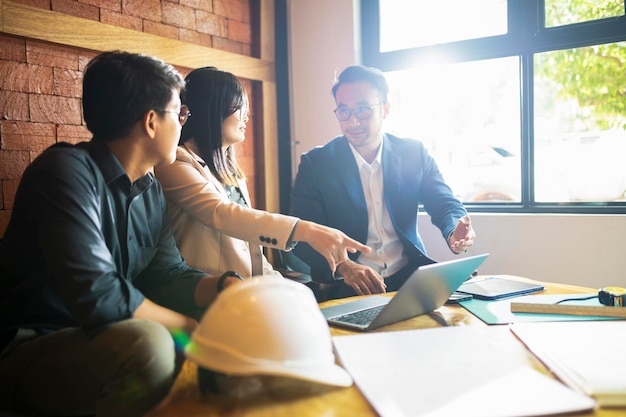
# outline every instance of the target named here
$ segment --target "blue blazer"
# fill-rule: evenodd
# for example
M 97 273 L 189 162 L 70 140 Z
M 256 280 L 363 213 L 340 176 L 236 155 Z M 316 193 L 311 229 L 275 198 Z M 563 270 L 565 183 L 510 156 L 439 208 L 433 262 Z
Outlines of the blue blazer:
M 426 250 L 417 229 L 417 218 L 420 202 L 431 217 L 434 225 L 439 228 L 446 239 L 456 226 L 459 219 L 468 213 L 445 182 L 435 162 L 421 142 L 413 139 L 400 138 L 390 134 L 384 134 L 382 154 L 382 163 L 384 182 L 384 198 L 395 230 L 404 247 L 404 252 L 417 266 L 434 262 L 426 256 Z M 366 244 L 368 229 L 367 207 L 357 164 L 345 136 L 338 136 L 322 147 L 316 147 L 302 155 L 298 171 L 291 194 L 291 215 L 339 229 L 356 240 Z M 332 281 L 331 272 L 324 258 L 303 241 L 294 249 L 297 256 L 310 265 L 313 279 L 319 281 Z M 361 253 L 349 255 L 355 261 Z

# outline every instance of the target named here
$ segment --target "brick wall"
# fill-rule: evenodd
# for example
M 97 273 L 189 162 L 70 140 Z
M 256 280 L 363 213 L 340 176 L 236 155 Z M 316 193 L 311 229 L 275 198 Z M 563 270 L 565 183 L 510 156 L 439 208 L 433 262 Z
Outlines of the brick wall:
M 91 135 L 84 125 L 81 109 L 82 77 L 85 66 L 97 52 L 47 43 L 36 40 L 5 35 L 0 32 L 0 239 L 4 234 L 10 217 L 16 190 L 23 172 L 27 165 L 48 146 L 61 141 L 74 143 L 90 139 Z M 254 13 L 251 9 L 255 0 L 14 0 L 15 2 L 135 30 L 249 56 L 253 55 L 258 48 L 252 41 Z M 253 120 L 251 120 L 246 140 L 237 151 L 248 174 L 254 204 L 256 187 L 254 181 L 255 176 Z M 183 76 L 190 72 L 189 68 L 178 68 Z

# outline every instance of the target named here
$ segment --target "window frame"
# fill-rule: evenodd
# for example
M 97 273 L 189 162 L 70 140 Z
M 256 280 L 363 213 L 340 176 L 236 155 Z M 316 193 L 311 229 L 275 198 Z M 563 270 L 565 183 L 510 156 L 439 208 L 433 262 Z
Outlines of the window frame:
M 514 56 L 520 56 L 521 128 L 521 183 L 522 198 L 520 203 L 500 203 L 468 202 L 464 204 L 470 212 L 535 213 L 616 214 L 626 214 L 626 202 L 588 202 L 542 203 L 533 201 L 533 191 L 531 185 L 534 181 L 532 168 L 534 139 L 533 125 L 534 81 L 533 54 L 557 50 L 584 47 L 598 44 L 626 41 L 626 15 L 585 22 L 546 28 L 544 14 L 545 0 L 507 0 L 508 33 L 501 35 L 385 52 L 380 52 L 379 0 L 361 0 L 360 26 L 361 58 L 363 65 L 376 67 L 384 72 L 406 69 L 425 60 L 434 53 L 441 49 L 454 58 L 450 63 Z

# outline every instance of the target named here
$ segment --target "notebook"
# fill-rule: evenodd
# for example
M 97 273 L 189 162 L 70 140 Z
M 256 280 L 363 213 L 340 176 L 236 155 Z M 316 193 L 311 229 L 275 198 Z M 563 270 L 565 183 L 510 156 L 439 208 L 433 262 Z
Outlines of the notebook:
M 497 277 L 486 277 L 486 278 L 464 283 L 458 288 L 458 292 L 469 294 L 478 299 L 485 300 L 494 300 L 507 297 L 518 296 L 544 290 L 544 286 L 540 284 L 518 281 Z
M 442 306 L 454 291 L 464 282 L 469 279 L 478 266 L 483 263 L 489 254 L 484 254 L 455 260 L 440 262 L 419 267 L 407 280 L 396 293 L 393 297 L 374 295 L 342 304 L 321 309 L 329 324 L 340 326 L 362 331 L 372 330 L 399 321 L 430 312 Z M 361 316 L 371 316 L 365 320 Z

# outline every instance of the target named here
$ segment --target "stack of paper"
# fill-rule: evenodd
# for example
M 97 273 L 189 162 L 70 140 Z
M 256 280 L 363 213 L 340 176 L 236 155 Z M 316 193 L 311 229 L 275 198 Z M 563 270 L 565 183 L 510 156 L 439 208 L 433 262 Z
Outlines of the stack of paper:
M 342 363 L 352 376 L 356 384 L 380 416 L 409 416 L 446 417 L 450 416 L 503 417 L 537 416 L 589 410 L 595 407 L 595 401 L 538 372 L 527 364 L 528 354 L 522 345 L 503 327 L 455 327 L 393 332 L 389 332 L 333 337 L 335 348 Z
M 566 383 L 595 398 L 601 406 L 611 406 L 626 407 L 626 380 L 624 360 L 626 353 L 626 321 L 603 321 L 601 322 L 585 322 L 517 324 L 512 325 L 511 329 L 530 350 L 555 374 Z

